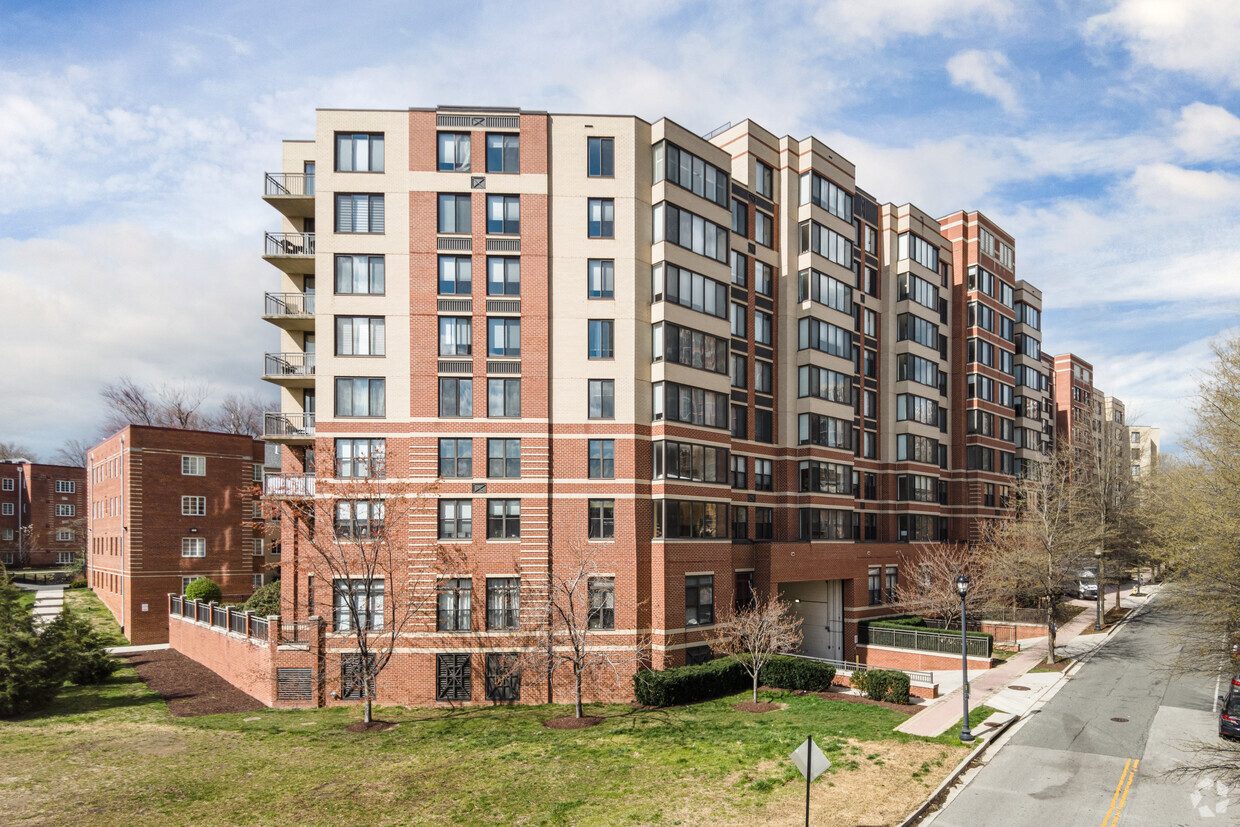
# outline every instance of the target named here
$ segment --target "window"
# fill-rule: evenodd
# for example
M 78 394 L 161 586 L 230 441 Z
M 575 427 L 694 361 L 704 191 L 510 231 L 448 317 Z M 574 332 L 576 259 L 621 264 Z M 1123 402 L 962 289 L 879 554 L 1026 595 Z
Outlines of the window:
M 520 539 L 520 499 L 493 499 L 487 501 L 487 539 Z
M 773 418 L 772 411 L 762 408 L 756 408 L 754 414 L 754 437 L 755 441 L 770 443 L 774 441 L 773 436 Z
M 851 331 L 815 318 L 801 318 L 798 323 L 798 350 L 813 349 L 832 355 L 847 359 L 853 359 L 853 335 Z
M 439 263 L 438 294 L 457 294 L 470 295 L 472 291 L 472 260 L 467 256 L 448 256 L 440 255 Z
M 938 478 L 921 475 L 899 475 L 897 479 L 897 500 L 906 501 L 932 503 L 937 501 Z
M 772 540 L 774 535 L 773 524 L 773 516 L 774 510 L 770 507 L 759 506 L 755 508 L 755 540 Z
M 181 581 L 181 593 L 183 596 L 188 588 L 189 584 L 193 582 L 198 577 L 194 576 L 182 576 Z
M 589 137 L 587 141 L 588 157 L 588 177 L 614 177 L 614 138 L 606 137 Z
M 614 500 L 608 499 L 590 499 L 588 503 L 588 533 L 589 539 L 614 539 Z
M 938 313 L 939 307 L 939 288 L 927 281 L 909 273 L 899 273 L 897 277 L 897 301 L 910 300 Z
M 385 457 L 385 439 L 335 439 L 336 463 L 336 476 L 340 478 L 361 478 L 382 477 L 384 473 Z
M 756 392 L 768 394 L 772 393 L 772 374 L 773 372 L 771 363 L 759 360 L 755 362 L 755 375 L 754 388 Z
M 471 697 L 471 656 L 467 654 L 436 654 L 436 701 L 469 701 Z
M 654 536 L 670 539 L 683 538 L 725 538 L 727 529 L 727 505 L 723 503 L 679 500 L 655 500 L 654 505 L 654 513 L 655 519 Z
M 15 480 L 11 478 L 7 478 L 2 480 L 2 488 L 0 490 L 7 491 L 15 491 Z
M 741 405 L 732 405 L 730 408 L 730 420 L 729 425 L 731 437 L 738 439 L 748 439 L 747 407 Z
M 365 579 L 337 578 L 332 581 L 333 591 L 333 630 L 339 632 L 356 630 L 382 630 L 384 626 L 384 582 L 380 579 Z
M 472 317 L 439 317 L 439 356 L 468 356 L 472 354 Z
M 350 255 L 335 255 L 335 293 L 340 294 L 360 294 L 381 295 L 385 293 L 385 260 L 383 256 Z
M 729 345 L 728 340 L 668 322 L 656 322 L 652 327 L 652 358 L 654 362 L 665 361 L 720 374 L 729 373 Z M 739 387 L 745 387 L 742 379 Z M 742 355 L 739 360 L 745 361 Z
M 438 474 L 444 478 L 472 478 L 472 439 L 440 438 L 439 442 L 438 459 Z
M 768 198 L 773 198 L 773 168 L 759 160 L 755 160 L 755 190 L 758 194 Z
M 365 539 L 382 533 L 384 522 L 384 504 L 377 500 L 342 500 L 337 502 L 334 525 L 336 538 Z
M 911 381 L 935 388 L 939 388 L 940 378 L 940 367 L 937 361 L 933 361 L 908 353 L 897 354 L 897 381 Z M 972 379 L 977 374 L 970 374 L 968 378 Z
M 74 540 L 75 536 L 75 532 L 71 530 L 65 530 L 57 530 L 56 535 L 56 540 L 59 542 L 70 542 Z
M 438 538 L 443 539 L 472 539 L 472 500 L 464 499 L 440 499 L 438 502 L 439 514 L 438 518 L 439 522 Z
M 385 356 L 385 317 L 369 317 L 335 316 L 336 342 L 335 355 L 340 356 Z
M 487 291 L 488 295 L 520 295 L 520 259 L 515 257 L 488 257 L 487 262 Z
M 615 628 L 614 608 L 615 604 L 615 577 L 588 577 L 588 613 L 587 628 L 594 630 L 611 630 Z
M 487 439 L 487 474 L 488 478 L 520 478 L 521 439 Z
M 668 203 L 658 203 L 653 210 L 653 243 L 666 241 L 720 262 L 728 262 L 729 245 L 727 229 L 692 213 Z
M 519 211 L 519 196 L 493 195 L 487 195 L 487 221 L 486 232 L 490 234 L 519 234 L 520 230 Z
M 342 193 L 336 195 L 336 223 L 335 232 L 340 233 L 384 233 L 384 196 L 372 194 L 350 194 Z
M 747 308 L 742 304 L 732 302 L 729 316 L 731 328 L 731 335 L 735 337 L 744 338 L 747 336 Z
M 614 320 L 603 320 L 593 319 L 588 321 L 588 355 L 590 359 L 612 359 L 614 355 Z
M 206 497 L 202 496 L 181 496 L 181 514 L 184 516 L 206 516 Z M 57 505 L 57 515 L 61 517 L 60 510 L 61 506 Z M 73 516 L 70 514 L 64 516 Z
M 595 439 L 588 441 L 588 477 L 594 479 L 614 479 L 614 439 Z
M 853 424 L 849 421 L 818 414 L 803 413 L 798 416 L 798 444 L 811 444 L 847 450 L 852 450 L 855 438 Z
M 728 395 L 703 389 L 671 382 L 655 382 L 652 388 L 652 415 L 655 420 L 675 421 L 721 429 L 728 426 Z
M 907 313 L 902 313 L 897 316 L 897 337 L 899 341 L 911 340 L 932 349 L 938 350 L 940 343 L 940 331 L 938 325 L 913 314 Z
M 336 172 L 361 171 L 384 172 L 384 137 L 382 133 L 336 133 Z
M 263 466 L 256 463 L 252 465 L 252 472 L 251 481 L 260 482 L 264 479 Z
M 853 196 L 816 172 L 809 171 L 801 174 L 799 184 L 800 204 L 813 203 L 847 222 L 852 223 Z M 867 242 L 868 243 L 873 230 L 868 227 Z M 867 252 L 874 252 L 873 247 L 867 246 Z
M 798 398 L 811 397 L 852 405 L 853 400 L 852 376 L 811 365 L 803 365 L 798 368 Z
M 748 237 L 748 207 L 746 203 L 740 200 L 734 198 L 731 202 L 731 230 L 738 235 L 744 237 Z
M 748 268 L 747 261 L 747 257 L 743 254 L 733 250 L 730 255 L 731 261 L 731 282 L 736 285 L 744 288 L 747 284 Z
M 504 379 L 488 378 L 487 383 L 487 417 L 519 417 L 521 404 L 521 379 Z
M 252 547 L 252 556 L 256 557 L 260 557 L 264 556 L 264 540 L 261 538 L 254 538 L 251 543 Z
M 870 606 L 882 604 L 882 590 L 881 585 L 882 567 L 878 566 L 870 566 L 868 569 L 868 598 Z
M 57 504 L 55 508 L 55 515 L 58 517 L 75 517 L 76 509 L 75 505 L 69 504 Z
M 615 415 L 615 401 L 614 380 L 608 379 L 593 379 L 588 381 L 588 419 L 613 419 Z
M 488 334 L 488 356 L 505 357 L 520 357 L 520 318 L 487 318 Z
M 771 460 L 759 459 L 754 459 L 754 489 L 758 491 L 773 491 L 773 464 Z
M 841 540 L 852 539 L 852 519 L 851 512 L 835 509 L 811 508 L 800 508 L 799 513 L 799 538 L 805 540 Z
M 668 142 L 661 142 L 653 147 L 654 171 L 654 182 L 667 180 L 722 207 L 727 207 L 728 176 L 725 171 Z
M 877 396 L 875 391 L 869 390 L 864 390 L 862 396 L 862 404 L 861 409 L 862 415 L 868 418 L 876 418 L 877 414 Z
M 55 483 L 55 492 L 59 494 L 71 494 L 76 492 L 76 483 L 73 481 L 57 480 Z
M 471 631 L 472 581 L 468 578 L 453 578 L 437 581 L 437 631 Z
M 798 464 L 799 478 L 799 491 L 847 495 L 852 493 L 851 467 L 846 465 L 812 460 L 803 460 Z
M 181 471 L 182 475 L 197 476 L 205 476 L 205 456 L 189 456 L 183 455 L 181 458 Z
M 205 538 L 198 537 L 182 538 L 181 556 L 185 558 L 205 558 L 206 550 L 206 543 Z
M 486 138 L 486 172 L 491 173 L 519 173 L 519 134 L 503 134 L 487 133 Z
M 907 232 L 900 234 L 898 240 L 898 260 L 910 259 L 935 272 L 939 272 L 939 252 L 937 247 L 913 233 Z
M 754 341 L 760 344 L 768 345 L 772 345 L 772 315 L 759 310 L 755 310 L 754 317 Z
M 588 238 L 614 238 L 614 199 L 588 199 Z
M 757 209 L 755 214 L 754 238 L 757 243 L 767 247 L 773 247 L 773 217 Z
M 439 377 L 439 417 L 472 417 L 472 404 L 473 400 L 472 379 L 466 379 Z
M 439 194 L 438 199 L 438 233 L 467 234 L 471 232 L 471 210 L 469 194 Z
M 731 487 L 735 489 L 748 489 L 747 468 L 748 458 L 746 457 L 733 454 L 730 460 L 730 465 Z
M 438 170 L 463 172 L 471 170 L 471 146 L 469 133 L 461 133 L 439 132 L 438 137 Z
M 731 526 L 732 538 L 738 540 L 743 540 L 748 539 L 748 506 L 733 506 L 731 509 Z
M 652 453 L 653 479 L 680 479 L 700 482 L 717 483 L 727 482 L 727 449 L 668 440 L 660 440 L 651 443 Z
M 11 516 L 15 514 L 15 507 L 13 503 L 0 504 L 0 515 Z
M 729 304 L 728 299 L 728 289 L 725 284 L 667 263 L 658 263 L 652 267 L 652 281 L 653 301 L 669 301 L 718 318 L 727 318 Z
M 755 265 L 754 269 L 755 275 L 754 284 L 756 292 L 768 296 L 772 296 L 772 275 L 773 269 L 770 265 L 763 262 L 755 260 Z
M 337 377 L 335 381 L 335 415 L 339 417 L 358 416 L 381 417 L 385 415 L 385 378 Z
M 588 264 L 588 299 L 609 299 L 614 298 L 614 260 L 589 259 Z
M 519 661 L 517 654 L 504 654 L 488 653 L 485 657 L 485 696 L 487 700 L 498 702 L 514 702 L 520 700 L 520 671 L 518 665 Z
M 851 269 L 853 256 L 852 243 L 848 238 L 812 220 L 803 222 L 799 225 L 800 253 L 811 252 L 822 256 L 843 267 Z
M 686 576 L 685 589 L 686 616 L 685 627 L 713 624 L 713 575 Z

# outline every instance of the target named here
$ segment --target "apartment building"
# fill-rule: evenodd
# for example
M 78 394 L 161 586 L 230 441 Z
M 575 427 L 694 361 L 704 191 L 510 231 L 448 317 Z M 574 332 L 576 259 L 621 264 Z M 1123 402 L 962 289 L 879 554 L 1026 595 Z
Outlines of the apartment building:
M 260 496 L 264 467 L 264 443 L 244 435 L 130 425 L 93 447 L 88 456 L 88 583 L 116 618 L 128 640 L 135 645 L 168 642 L 167 594 L 181 594 L 190 581 L 205 576 L 220 585 L 225 603 L 242 601 L 279 570 L 279 543 L 270 543 L 263 528 Z
M 1093 366 L 1073 353 L 1054 356 L 1055 381 L 1054 386 L 1056 447 L 1072 449 L 1078 461 L 1093 463 L 1098 445 L 1097 432 L 1101 431 L 1102 413 L 1101 398 L 1095 408 L 1096 394 L 1093 383 Z
M 0 461 L 0 561 L 5 567 L 22 568 L 64 567 L 82 554 L 85 537 L 85 470 L 79 467 L 37 463 L 23 459 Z
M 934 541 L 964 540 L 972 521 L 995 514 L 1011 474 L 1043 447 L 1049 392 L 1040 356 L 1040 293 L 1014 276 L 1013 239 L 976 212 L 937 220 L 913 205 L 884 202 L 857 187 L 854 164 L 815 138 L 778 137 L 749 120 L 700 137 L 665 119 L 444 107 L 403 111 L 319 111 L 314 138 L 284 143 L 282 170 L 266 175 L 264 199 L 280 214 L 280 228 L 266 234 L 264 258 L 276 268 L 263 315 L 279 332 L 263 376 L 280 388 L 281 409 L 265 415 L 264 439 L 283 445 L 282 473 L 267 477 L 267 497 L 283 504 L 283 597 L 289 621 L 303 621 L 343 597 L 333 583 L 313 582 L 291 504 L 360 474 L 382 477 L 381 485 L 433 485 L 437 506 L 410 526 L 410 560 L 435 543 L 460 545 L 471 562 L 469 572 L 443 573 L 438 613 L 403 645 L 399 666 L 377 690 L 380 701 L 420 704 L 492 700 L 491 658 L 511 651 L 515 638 L 480 608 L 507 600 L 532 606 L 569 553 L 588 548 L 590 625 L 610 647 L 651 646 L 650 665 L 661 668 L 707 659 L 711 625 L 754 593 L 783 595 L 804 618 L 804 653 L 838 660 L 872 657 L 856 640 L 858 620 L 893 613 L 899 583 L 918 574 L 917 557 Z M 967 328 L 1003 356 L 965 368 L 967 312 L 988 311 Z M 337 669 L 348 640 L 327 617 L 325 670 Z M 969 397 L 969 409 L 996 422 L 969 430 L 965 398 L 982 378 L 1007 394 Z M 351 531 L 356 503 L 335 502 L 333 525 L 314 530 Z M 521 697 L 543 701 L 556 691 L 534 685 Z M 1014 420 L 1017 398 L 1031 402 Z
M 1159 462 L 1160 428 L 1145 426 L 1128 426 L 1126 435 L 1128 454 L 1128 466 L 1130 475 L 1135 478 L 1146 479 L 1157 470 Z

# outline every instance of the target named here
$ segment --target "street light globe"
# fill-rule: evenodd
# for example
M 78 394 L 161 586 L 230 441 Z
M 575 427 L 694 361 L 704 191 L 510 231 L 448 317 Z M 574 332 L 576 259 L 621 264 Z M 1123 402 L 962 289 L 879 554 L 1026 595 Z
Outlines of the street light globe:
M 967 593 L 970 582 L 966 575 L 961 575 L 956 578 L 955 583 L 957 591 L 963 598 Z

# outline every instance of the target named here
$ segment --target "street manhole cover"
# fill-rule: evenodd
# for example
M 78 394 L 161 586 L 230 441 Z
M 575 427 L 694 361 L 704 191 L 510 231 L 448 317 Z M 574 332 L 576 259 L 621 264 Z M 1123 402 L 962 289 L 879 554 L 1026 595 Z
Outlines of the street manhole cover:
M 1026 686 L 1016 685 L 1012 685 L 1007 688 L 1018 691 L 1030 691 L 1030 688 Z
M 1121 723 L 1125 723 L 1129 722 L 1129 719 L 1124 717 L 1112 717 L 1110 721 Z

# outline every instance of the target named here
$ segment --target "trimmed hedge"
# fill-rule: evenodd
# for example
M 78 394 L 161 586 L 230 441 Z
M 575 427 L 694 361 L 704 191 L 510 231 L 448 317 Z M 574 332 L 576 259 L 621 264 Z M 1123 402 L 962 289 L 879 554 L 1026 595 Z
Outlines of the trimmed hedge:
M 184 597 L 191 600 L 196 600 L 204 602 L 219 602 L 222 598 L 222 592 L 218 584 L 208 578 L 200 577 L 191 582 L 185 589 Z
M 752 679 L 740 663 L 730 658 L 720 658 L 705 664 L 673 668 L 661 671 L 642 670 L 633 675 L 636 702 L 646 706 L 662 707 L 694 703 L 707 699 L 742 691 L 752 686 Z M 836 670 L 830 665 L 788 656 L 774 656 L 764 665 L 759 677 L 759 683 L 773 688 L 808 691 L 828 691 Z
M 850 685 L 873 700 L 904 704 L 910 703 L 910 677 L 903 672 L 892 670 L 858 670 L 850 677 Z

